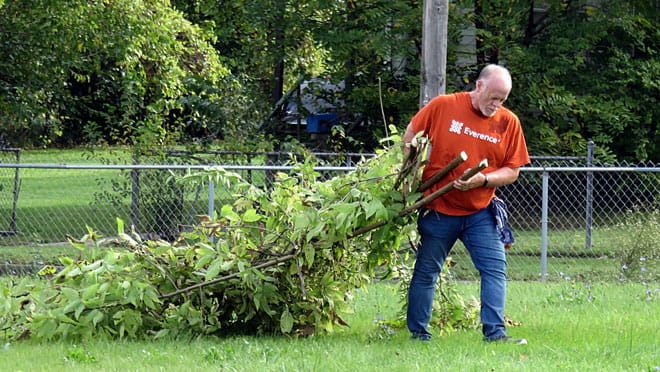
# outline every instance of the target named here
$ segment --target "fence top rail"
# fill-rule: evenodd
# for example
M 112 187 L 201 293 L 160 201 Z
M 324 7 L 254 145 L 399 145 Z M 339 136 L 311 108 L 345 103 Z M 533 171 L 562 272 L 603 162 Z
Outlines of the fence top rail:
M 0 168 L 47 169 L 85 169 L 108 170 L 202 170 L 211 170 L 215 169 L 236 170 L 258 170 L 267 171 L 290 170 L 295 169 L 297 166 L 273 165 L 169 165 L 165 164 L 157 165 L 128 165 L 84 164 L 36 164 L 0 163 Z M 314 169 L 318 171 L 352 171 L 357 169 L 357 167 L 351 166 L 315 166 Z
M 589 157 L 583 156 L 538 156 L 530 155 L 530 160 L 582 160 L 587 160 L 588 158 Z
M 16 163 L 0 163 L 0 168 L 55 169 L 96 169 L 101 170 L 105 169 L 112 170 L 146 170 L 150 169 L 173 170 L 210 170 L 215 169 L 238 170 L 262 170 L 267 171 L 292 170 L 297 166 L 289 165 L 175 165 L 159 164 L 151 165 L 131 164 L 118 165 L 96 164 L 38 164 Z M 521 167 L 519 170 L 527 172 L 660 172 L 660 167 L 622 167 L 614 166 L 612 167 Z M 320 171 L 352 171 L 358 168 L 354 166 L 315 166 L 314 169 Z
M 191 154 L 198 155 L 249 155 L 254 156 L 258 155 L 277 156 L 303 156 L 304 154 L 289 152 L 267 151 L 242 151 L 220 150 L 215 150 L 200 152 L 193 152 L 186 150 L 169 150 L 165 153 L 172 156 L 191 155 Z M 339 157 L 347 156 L 354 157 L 374 157 L 378 155 L 375 153 L 367 153 L 347 152 L 343 153 L 327 152 L 311 152 L 310 154 L 315 156 L 328 157 L 334 156 Z
M 660 172 L 660 167 L 622 167 L 618 166 L 606 167 L 599 166 L 597 167 L 521 167 L 520 170 L 530 172 Z

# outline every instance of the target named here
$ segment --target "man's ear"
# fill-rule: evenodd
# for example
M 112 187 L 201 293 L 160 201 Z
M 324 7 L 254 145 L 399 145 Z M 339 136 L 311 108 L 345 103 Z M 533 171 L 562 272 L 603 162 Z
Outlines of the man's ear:
M 483 86 L 484 83 L 483 80 L 477 80 L 475 85 L 475 89 L 476 91 L 480 91 Z

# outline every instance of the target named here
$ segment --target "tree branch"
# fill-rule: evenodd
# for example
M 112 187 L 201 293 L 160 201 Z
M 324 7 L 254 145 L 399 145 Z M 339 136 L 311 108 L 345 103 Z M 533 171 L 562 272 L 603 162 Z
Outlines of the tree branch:
M 417 202 L 405 208 L 398 213 L 397 217 L 401 217 L 407 215 L 420 208 L 430 203 L 444 194 L 450 191 L 454 188 L 454 183 L 450 182 L 444 186 L 425 197 L 421 199 Z M 465 181 L 484 169 L 489 165 L 487 159 L 483 159 L 478 165 L 470 169 L 457 179 Z M 353 232 L 349 238 L 352 238 L 387 224 L 388 221 L 380 221 L 361 228 Z
M 224 281 L 237 277 L 241 273 L 240 271 L 222 277 L 207 281 L 203 282 L 165 294 L 159 296 L 158 298 L 160 299 L 172 297 L 180 294 L 187 293 L 193 290 L 207 286 Z M 294 253 L 285 256 L 279 257 L 273 260 L 251 267 L 253 269 L 260 269 L 276 265 L 282 262 L 284 262 L 295 257 Z

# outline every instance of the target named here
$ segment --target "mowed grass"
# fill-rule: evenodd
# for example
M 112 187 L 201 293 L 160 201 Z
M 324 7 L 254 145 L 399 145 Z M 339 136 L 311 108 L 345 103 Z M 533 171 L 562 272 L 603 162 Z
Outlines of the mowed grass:
M 479 330 L 461 331 L 444 335 L 436 334 L 430 342 L 411 341 L 406 329 L 395 329 L 392 336 L 374 324 L 376 318 L 395 319 L 400 309 L 398 285 L 385 283 L 375 284 L 364 290 L 355 291 L 354 312 L 342 316 L 351 326 L 326 335 L 317 335 L 307 338 L 291 338 L 283 336 L 237 336 L 193 340 L 125 341 L 46 342 L 24 341 L 6 343 L 0 350 L 0 367 L 8 371 L 304 371 L 656 371 L 660 366 L 660 353 L 658 339 L 660 332 L 660 292 L 650 301 L 643 300 L 646 286 L 633 283 L 600 283 L 587 288 L 584 284 L 566 281 L 553 283 L 525 282 L 510 282 L 506 314 L 522 324 L 508 329 L 510 336 L 527 338 L 529 345 L 491 344 L 482 342 Z M 478 285 L 475 281 L 455 284 L 463 296 L 478 295 Z M 585 292 L 581 301 L 562 299 L 561 295 L 575 290 Z
M 120 209 L 108 203 L 100 203 L 98 198 L 101 193 L 110 191 L 111 182 L 117 178 L 120 171 L 116 170 L 64 169 L 21 168 L 19 172 L 20 184 L 18 201 L 16 207 L 16 225 L 18 234 L 0 238 L 0 244 L 24 245 L 66 241 L 66 234 L 79 237 L 86 232 L 86 226 L 97 227 L 106 227 L 116 225 L 115 218 L 120 217 L 126 218 L 125 213 L 120 213 Z M 49 150 L 22 151 L 20 162 L 26 164 L 82 165 L 102 163 L 101 157 L 118 163 L 126 163 L 126 154 L 122 151 L 116 150 L 92 151 L 88 149 Z M 13 190 L 14 170 L 2 168 L 0 172 L 0 180 L 6 189 L 0 196 L 0 206 L 4 212 L 0 220 L 0 230 L 9 230 L 9 217 L 12 206 L 12 197 L 9 189 Z
M 87 232 L 87 226 L 106 235 L 116 233 L 116 217 L 130 222 L 133 186 L 139 187 L 142 202 L 151 200 L 159 185 L 165 184 L 171 175 L 170 171 L 140 171 L 138 185 L 131 184 L 130 171 L 113 169 L 20 168 L 19 173 L 20 183 L 15 222 L 18 233 L 0 237 L 0 246 L 27 246 L 36 244 L 65 242 L 67 234 L 78 238 Z M 48 150 L 33 150 L 21 152 L 21 164 L 73 165 L 131 164 L 129 153 L 119 147 L 92 151 L 87 149 Z M 9 231 L 11 223 L 15 169 L 0 168 L 0 231 Z M 207 212 L 207 202 L 197 203 L 197 198 L 205 198 L 208 192 L 207 185 L 189 189 L 183 197 L 185 203 L 184 212 L 191 215 Z M 264 172 L 256 174 L 242 172 L 254 182 L 264 182 Z M 173 207 L 163 204 L 152 215 L 171 211 Z M 187 220 L 177 223 L 191 223 Z

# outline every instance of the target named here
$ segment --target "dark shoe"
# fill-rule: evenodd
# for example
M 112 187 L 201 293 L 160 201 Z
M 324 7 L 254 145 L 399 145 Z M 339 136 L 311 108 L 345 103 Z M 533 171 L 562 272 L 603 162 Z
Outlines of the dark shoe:
M 413 334 L 411 337 L 412 340 L 421 341 L 430 341 L 431 337 L 431 335 L 427 334 Z
M 484 340 L 488 342 L 499 343 L 507 343 L 519 345 L 527 345 L 528 343 L 526 339 L 524 338 L 512 338 L 508 336 L 504 336 L 494 339 L 486 339 Z

